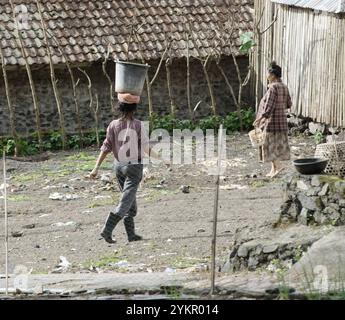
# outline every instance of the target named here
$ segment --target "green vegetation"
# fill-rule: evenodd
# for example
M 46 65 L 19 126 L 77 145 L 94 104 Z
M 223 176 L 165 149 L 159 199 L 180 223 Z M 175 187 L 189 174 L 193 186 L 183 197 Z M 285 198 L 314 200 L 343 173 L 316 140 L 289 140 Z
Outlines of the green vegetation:
M 314 139 L 316 144 L 321 144 L 321 143 L 325 142 L 326 137 L 322 132 L 318 131 L 314 134 L 313 133 L 313 137 Z
M 120 195 L 118 194 L 114 194 L 110 197 L 112 198 L 102 198 L 93 200 L 89 203 L 88 208 L 102 207 L 105 206 L 111 205 L 115 205 L 119 200 Z
M 172 286 L 163 286 L 161 288 L 166 296 L 173 300 L 177 300 L 181 298 L 182 296 L 182 287 Z
M 27 137 L 18 139 L 17 143 L 18 145 L 18 154 L 22 156 L 28 156 L 33 155 L 39 153 L 39 147 L 37 134 L 32 134 Z M 85 133 L 83 138 L 81 139 L 79 135 L 75 135 L 75 134 L 67 136 L 68 142 L 68 147 L 71 149 L 78 149 L 82 147 L 92 146 L 96 144 L 96 134 L 93 132 L 89 133 Z M 53 131 L 44 134 L 42 138 L 43 138 L 43 151 L 49 151 L 58 150 L 62 149 L 62 135 L 58 132 Z M 7 155 L 13 155 L 15 150 L 15 142 L 13 138 L 0 138 L 0 151 L 5 150 Z M 101 141 L 103 141 L 105 137 L 105 130 L 100 130 L 99 133 Z
M 225 116 L 213 116 L 205 117 L 199 120 L 194 121 L 190 120 L 182 120 L 175 118 L 170 115 L 160 116 L 153 114 L 150 119 L 151 126 L 150 127 L 151 130 L 160 129 L 166 129 L 171 135 L 174 129 L 178 129 L 182 130 L 187 129 L 192 130 L 199 128 L 205 132 L 207 129 L 218 130 L 221 123 L 228 133 L 240 131 L 240 115 L 238 111 L 229 113 Z M 95 146 L 97 141 L 95 131 L 84 133 L 83 139 L 79 135 L 73 134 L 67 134 L 68 148 L 73 149 L 78 149 L 82 147 Z M 25 138 L 19 138 L 17 142 L 18 148 L 18 155 L 23 156 L 29 156 L 39 153 L 39 147 L 37 134 L 32 134 Z M 49 151 L 58 150 L 62 149 L 62 137 L 60 133 L 54 131 L 43 134 L 43 151 Z M 249 108 L 241 110 L 241 114 L 244 130 L 250 130 L 255 117 L 255 111 Z M 0 151 L 5 150 L 7 155 L 13 155 L 15 150 L 15 142 L 13 138 L 0 138 Z M 99 131 L 100 140 L 104 141 L 106 133 L 103 129 Z M 73 160 L 82 160 L 89 161 L 89 157 L 82 155 L 80 159 L 76 158 Z M 90 170 L 88 166 L 85 170 Z
M 23 195 L 12 195 L 8 197 L 8 200 L 12 202 L 16 202 L 29 201 L 30 199 L 30 197 Z
M 185 120 L 180 120 L 171 116 L 172 115 L 161 116 L 161 117 L 155 114 L 150 118 L 151 130 L 162 129 L 167 130 L 171 134 L 174 129 L 178 129 L 182 130 L 187 129 L 193 130 L 199 128 L 205 132 L 205 131 L 209 129 L 213 130 L 217 130 L 222 123 L 228 134 L 229 133 L 239 131 L 240 131 L 240 118 L 238 112 L 232 112 L 224 116 L 213 116 L 205 117 L 197 121 Z M 244 130 L 250 130 L 255 119 L 255 112 L 251 109 L 242 109 L 241 112 Z
M 92 267 L 97 268 L 102 268 L 111 267 L 111 265 L 117 263 L 121 261 L 121 260 L 118 255 L 118 253 L 114 253 L 114 254 L 108 256 L 104 256 L 102 257 L 98 260 L 97 261 L 93 260 L 89 260 L 83 263 L 82 265 L 84 268 L 88 268 L 88 269 Z

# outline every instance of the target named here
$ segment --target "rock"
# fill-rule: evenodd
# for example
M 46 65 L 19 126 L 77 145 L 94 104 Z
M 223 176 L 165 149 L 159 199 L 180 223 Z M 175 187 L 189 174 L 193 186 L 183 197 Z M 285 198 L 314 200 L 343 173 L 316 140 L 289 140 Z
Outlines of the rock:
M 228 273 L 233 271 L 232 266 L 229 260 L 222 266 L 221 271 L 221 272 Z
M 239 257 L 241 257 L 246 258 L 248 255 L 248 249 L 245 245 L 241 245 L 238 250 L 237 255 Z
M 305 208 L 303 208 L 298 218 L 298 220 L 300 223 L 304 225 L 308 225 L 310 220 L 312 216 L 312 212 L 309 210 Z
M 49 195 L 49 199 L 54 200 L 63 200 L 64 196 L 61 194 L 56 192 L 54 193 L 53 193 Z
M 328 194 L 329 190 L 329 185 L 327 182 L 322 188 L 320 192 L 317 194 L 320 196 L 326 196 Z
M 324 206 L 322 202 L 321 198 L 317 197 L 308 197 L 302 193 L 298 195 L 298 199 L 303 207 L 309 210 L 314 211 L 321 209 L 322 210 Z
M 345 208 L 345 199 L 341 199 L 340 201 L 339 199 L 339 205 L 341 208 Z
M 77 223 L 73 221 L 68 221 L 70 222 L 62 223 L 64 222 L 59 222 L 51 224 L 52 227 L 64 227 L 73 226 L 73 227 L 77 226 Z
M 308 186 L 303 180 L 299 180 L 298 182 L 297 180 L 297 188 L 301 190 L 306 191 L 310 188 Z
M 0 189 L 1 191 L 5 189 L 5 185 L 3 182 L 0 186 Z M 6 183 L 6 188 L 7 190 L 10 186 L 10 185 Z
M 323 215 L 324 214 L 320 211 L 315 211 L 313 215 L 314 220 L 317 224 L 321 224 L 322 219 Z
M 314 187 L 319 187 L 323 184 L 322 183 L 320 180 L 320 176 L 318 175 L 314 175 L 311 181 L 311 185 Z
M 34 229 L 36 225 L 34 224 L 28 224 L 30 225 L 25 225 L 21 228 L 26 229 Z
M 272 245 L 267 245 L 263 247 L 263 253 L 267 254 L 276 252 L 277 251 L 279 246 L 276 244 L 270 244 Z
M 316 134 L 318 132 L 323 133 L 321 134 L 325 133 L 326 127 L 324 124 L 322 124 L 314 122 L 310 122 L 308 125 L 309 130 L 311 134 Z
M 338 181 L 334 183 L 334 186 L 336 190 L 339 194 L 344 195 L 345 191 L 344 193 L 345 189 L 345 182 L 339 181 Z
M 60 200 L 58 201 L 65 200 L 71 200 L 78 199 L 79 197 L 78 195 L 72 194 L 61 194 L 57 192 L 56 192 L 49 195 L 49 199 L 54 200 Z
M 182 193 L 187 193 L 185 194 L 190 193 L 190 186 L 186 186 L 182 185 L 180 188 L 180 191 L 181 189 Z
M 11 236 L 14 238 L 22 237 L 23 236 L 23 232 L 21 231 L 13 231 L 12 233 L 11 231 Z
M 111 179 L 110 174 L 102 174 L 100 180 L 105 184 L 111 183 Z
M 331 286 L 341 286 L 340 280 L 345 278 L 345 270 L 342 263 L 345 259 L 345 227 L 338 227 L 337 229 L 314 243 L 304 256 L 292 267 L 288 274 L 288 280 L 292 283 L 299 283 L 305 285 L 305 288 L 309 288 L 307 282 L 311 285 L 313 285 L 315 290 L 321 289 L 320 285 L 330 285 L 325 289 L 332 290 Z
M 319 189 L 321 188 L 315 187 L 313 188 L 309 188 L 306 193 L 307 196 L 318 196 L 321 190 Z
M 256 270 L 257 265 L 258 267 L 259 262 L 257 258 L 258 257 L 255 257 L 251 256 L 248 261 L 248 269 L 249 271 L 253 271 Z
M 59 263 L 52 272 L 53 273 L 61 273 L 67 271 L 68 267 L 69 269 L 70 264 L 67 259 L 63 256 L 60 256 L 59 259 Z

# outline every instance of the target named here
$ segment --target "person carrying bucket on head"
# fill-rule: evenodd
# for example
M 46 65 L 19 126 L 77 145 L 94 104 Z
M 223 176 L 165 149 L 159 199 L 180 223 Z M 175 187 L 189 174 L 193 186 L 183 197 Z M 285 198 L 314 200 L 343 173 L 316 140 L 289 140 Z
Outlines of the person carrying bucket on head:
M 107 129 L 106 138 L 104 141 L 98 158 L 95 167 L 90 174 L 90 178 L 95 179 L 102 163 L 108 154 L 112 152 L 115 159 L 115 170 L 116 176 L 122 195 L 121 199 L 118 205 L 114 210 L 110 212 L 101 233 L 101 237 L 108 243 L 115 243 L 112 237 L 112 233 L 118 223 L 123 219 L 128 239 L 129 242 L 142 240 L 142 237 L 135 233 L 135 229 L 134 218 L 137 214 L 137 210 L 136 193 L 143 176 L 143 165 L 142 161 L 145 154 L 153 157 L 159 159 L 159 155 L 152 150 L 149 145 L 149 139 L 142 122 L 134 118 L 134 114 L 140 101 L 140 97 L 124 93 L 119 93 L 118 98 L 119 102 L 118 107 L 122 114 L 120 118 L 115 120 L 110 123 Z

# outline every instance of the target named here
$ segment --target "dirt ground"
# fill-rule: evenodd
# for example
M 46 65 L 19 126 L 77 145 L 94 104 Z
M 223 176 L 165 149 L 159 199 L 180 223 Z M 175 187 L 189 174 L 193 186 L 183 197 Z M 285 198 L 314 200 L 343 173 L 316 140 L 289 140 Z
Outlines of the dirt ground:
M 9 245 L 10 273 L 17 265 L 23 265 L 33 273 L 59 272 L 57 268 L 60 256 L 65 257 L 70 264 L 68 272 L 107 272 L 113 270 L 127 272 L 146 272 L 183 270 L 201 272 L 206 270 L 210 262 L 212 222 L 215 181 L 213 176 L 207 175 L 207 168 L 203 165 L 175 165 L 169 170 L 164 166 L 149 166 L 145 181 L 138 193 L 139 212 L 136 220 L 137 232 L 144 237 L 144 241 L 127 244 L 124 227 L 121 222 L 114 233 L 117 243 L 111 246 L 99 239 L 99 233 L 109 211 L 115 207 L 120 195 L 112 170 L 112 155 L 102 167 L 98 180 L 92 181 L 85 177 L 93 167 L 98 153 L 98 149 L 52 153 L 49 160 L 40 162 L 23 162 L 8 160 L 9 182 L 9 224 L 10 232 Z M 264 177 L 269 170 L 269 165 L 258 164 L 256 150 L 252 148 L 247 135 L 236 135 L 228 137 L 229 163 L 225 176 L 221 180 L 220 203 L 217 248 L 217 265 L 222 266 L 227 259 L 236 231 L 245 228 L 250 228 L 253 238 L 272 233 L 272 223 L 278 218 L 272 213 L 280 205 L 282 198 L 281 177 L 270 181 Z M 311 138 L 298 137 L 290 139 L 293 158 L 314 155 L 314 143 Z M 0 254 L 0 273 L 4 273 L 5 255 Z M 111 175 L 111 183 L 107 183 L 100 178 L 105 174 Z M 190 186 L 190 193 L 184 193 L 179 189 L 183 185 Z M 54 200 L 49 198 L 62 196 L 71 198 L 68 200 Z M 4 244 L 4 228 L 1 227 L 0 242 Z M 1 200 L 1 221 L 4 221 L 3 201 Z M 289 161 L 285 173 L 294 170 Z

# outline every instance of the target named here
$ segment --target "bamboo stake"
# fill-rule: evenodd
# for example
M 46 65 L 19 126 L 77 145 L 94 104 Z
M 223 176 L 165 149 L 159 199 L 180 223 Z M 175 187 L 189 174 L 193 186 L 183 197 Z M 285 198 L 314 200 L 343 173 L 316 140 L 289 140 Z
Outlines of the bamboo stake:
M 61 97 L 57 85 L 57 81 L 53 61 L 51 48 L 48 42 L 47 32 L 46 31 L 47 29 L 45 21 L 43 17 L 42 9 L 40 1 L 36 0 L 36 3 L 41 22 L 41 25 L 43 33 L 43 37 L 46 44 L 47 53 L 49 61 L 51 81 L 59 117 L 60 129 L 62 140 L 62 146 L 64 151 L 67 147 L 67 139 L 65 125 L 63 110 L 62 102 L 61 101 Z
M 83 145 L 84 136 L 82 128 L 80 112 L 80 107 L 78 98 L 77 93 L 77 89 L 79 82 L 79 78 L 76 82 L 73 71 L 67 56 L 63 50 L 63 49 L 58 41 L 54 35 L 52 34 L 47 30 L 46 31 L 47 33 L 57 46 L 59 51 L 64 58 L 67 69 L 70 75 L 72 86 L 73 94 L 73 98 L 74 102 L 77 121 L 78 131 L 81 143 L 80 142 L 80 146 L 82 149 Z
M 99 107 L 98 94 L 96 94 L 96 108 L 94 108 L 94 103 L 92 89 L 92 82 L 90 77 L 86 71 L 80 68 L 77 69 L 81 72 L 82 72 L 87 79 L 88 81 L 88 91 L 90 100 L 89 104 L 89 108 L 92 113 L 94 114 L 95 122 L 95 127 L 97 143 L 98 148 L 100 145 L 99 137 L 98 128 L 99 121 L 98 116 Z
M 173 96 L 171 82 L 171 73 L 170 68 L 171 64 L 171 60 L 172 59 L 168 58 L 165 63 L 166 69 L 167 82 L 168 90 L 170 101 L 171 116 L 174 118 L 175 116 L 175 111 L 176 107 L 175 104 L 175 100 Z
M 6 167 L 6 153 L 4 149 L 3 151 L 3 173 L 4 193 L 4 203 L 5 223 L 5 277 L 5 281 L 6 295 L 8 295 L 8 245 L 8 221 L 7 202 L 7 186 Z
M 191 96 L 190 77 L 190 52 L 189 33 L 186 34 L 187 52 L 187 98 L 188 108 L 191 120 L 194 120 L 194 112 L 192 111 L 191 102 Z
M 212 253 L 211 258 L 212 258 L 211 265 L 211 290 L 210 294 L 213 295 L 215 294 L 215 290 L 216 256 L 216 250 L 217 228 L 218 211 L 219 197 L 220 174 L 221 167 L 222 153 L 223 148 L 222 144 L 223 136 L 223 125 L 220 125 L 220 131 L 218 135 L 218 160 L 217 167 L 218 165 L 217 171 L 215 187 L 214 209 L 213 222 L 212 244 L 212 248 L 211 249 Z
M 111 108 L 114 115 L 116 114 L 115 105 L 115 101 L 114 92 L 113 83 L 106 69 L 107 64 L 110 54 L 110 46 L 108 45 L 107 53 L 102 64 L 102 69 L 105 76 L 109 84 L 110 98 Z
M 14 35 L 18 38 L 18 40 L 20 47 L 21 53 L 24 60 L 28 78 L 30 86 L 32 96 L 36 122 L 36 127 L 40 152 L 44 151 L 43 150 L 43 144 L 41 130 L 40 112 L 40 108 L 37 96 L 36 88 L 35 87 L 33 78 L 30 65 L 28 59 L 28 55 L 25 48 L 18 21 L 15 13 L 15 9 L 13 0 L 9 0 L 11 6 L 13 18 L 15 25 L 15 31 L 18 33 Z
M 3 77 L 4 78 L 5 90 L 6 95 L 9 114 L 10 126 L 11 134 L 15 142 L 15 146 L 14 157 L 18 157 L 18 138 L 15 125 L 15 114 L 11 98 L 9 84 L 7 74 L 6 66 L 2 48 L 0 42 L 0 53 L 2 69 Z

